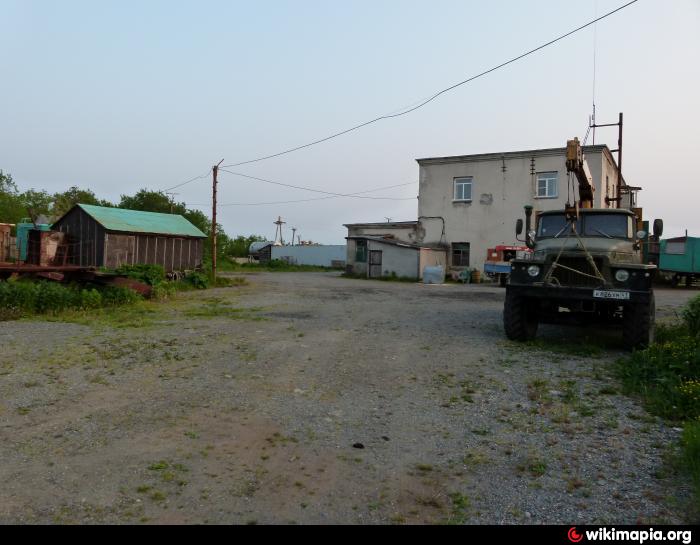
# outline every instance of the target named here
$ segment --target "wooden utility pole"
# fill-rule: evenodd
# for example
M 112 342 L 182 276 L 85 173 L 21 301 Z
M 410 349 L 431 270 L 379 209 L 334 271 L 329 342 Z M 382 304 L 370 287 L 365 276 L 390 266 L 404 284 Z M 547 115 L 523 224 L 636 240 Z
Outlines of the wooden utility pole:
M 212 280 L 215 285 L 217 272 L 217 182 L 218 170 L 223 160 L 223 158 L 218 164 L 212 167 L 213 184 L 212 195 L 212 225 L 211 229 L 212 245 Z
M 295 244 L 295 234 L 297 230 L 296 227 L 292 227 L 292 246 L 296 245 Z

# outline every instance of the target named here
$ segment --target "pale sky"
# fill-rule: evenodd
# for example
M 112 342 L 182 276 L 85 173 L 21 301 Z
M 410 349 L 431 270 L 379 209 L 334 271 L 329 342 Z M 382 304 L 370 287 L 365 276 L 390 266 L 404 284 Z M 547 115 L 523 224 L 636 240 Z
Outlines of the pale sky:
M 198 1 L 63 1 L 0 0 L 0 169 L 12 174 L 21 189 L 42 188 L 54 193 L 76 184 L 114 201 L 141 188 L 164 189 L 204 173 L 222 158 L 231 164 L 294 147 L 398 109 L 545 42 L 625 3 L 621 0 L 447 1 L 374 0 Z M 418 167 L 415 158 L 564 146 L 567 139 L 585 135 L 593 94 L 594 29 L 590 28 L 527 58 L 443 96 L 414 114 L 377 124 L 294 154 L 234 169 L 254 176 L 343 194 L 408 182 L 416 184 L 370 195 L 404 198 L 417 196 Z M 694 165 L 700 149 L 700 0 L 641 0 L 596 25 L 596 98 L 598 122 L 615 122 L 620 111 L 625 115 L 623 168 L 628 184 L 644 187 L 639 198 L 647 219 L 664 218 L 668 237 L 685 232 L 700 237 L 700 180 Z M 228 233 L 274 235 L 277 215 L 306 239 L 324 243 L 343 243 L 348 222 L 416 219 L 417 202 L 346 199 L 260 206 L 221 206 L 218 217 Z M 316 194 L 220 174 L 219 202 L 263 202 L 315 198 Z M 199 180 L 178 189 L 177 200 L 210 212 L 211 180 Z M 616 148 L 616 129 L 599 131 L 597 141 Z

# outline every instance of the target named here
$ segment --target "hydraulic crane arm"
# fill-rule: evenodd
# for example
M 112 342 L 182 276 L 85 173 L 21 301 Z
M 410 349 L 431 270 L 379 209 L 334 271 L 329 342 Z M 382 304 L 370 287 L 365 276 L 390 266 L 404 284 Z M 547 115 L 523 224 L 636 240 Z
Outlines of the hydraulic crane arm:
M 594 204 L 594 193 L 595 189 L 589 167 L 583 155 L 583 150 L 577 137 L 572 140 L 567 141 L 566 160 L 567 172 L 575 174 L 579 187 L 579 208 L 593 208 Z

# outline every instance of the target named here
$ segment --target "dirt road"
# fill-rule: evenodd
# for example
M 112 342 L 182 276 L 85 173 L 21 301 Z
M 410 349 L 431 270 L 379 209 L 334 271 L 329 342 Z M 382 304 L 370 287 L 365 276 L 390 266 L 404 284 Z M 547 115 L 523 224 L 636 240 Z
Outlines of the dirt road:
M 322 273 L 249 275 L 249 286 L 187 293 L 171 301 L 100 315 L 73 316 L 70 323 L 37 320 L 0 323 L 0 523 L 51 523 L 590 523 L 681 522 L 688 490 L 669 473 L 664 457 L 679 435 L 622 394 L 610 371 L 620 355 L 618 335 L 598 330 L 543 327 L 538 342 L 525 346 L 505 341 L 501 324 L 503 292 L 500 288 L 452 285 L 438 286 L 353 280 Z M 659 317 L 669 317 L 694 292 L 658 291 Z

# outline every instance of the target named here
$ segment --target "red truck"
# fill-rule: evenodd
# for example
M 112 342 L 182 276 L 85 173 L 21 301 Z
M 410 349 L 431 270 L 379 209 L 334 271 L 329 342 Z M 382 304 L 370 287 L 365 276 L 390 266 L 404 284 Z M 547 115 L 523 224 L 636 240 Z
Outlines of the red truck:
M 526 259 L 526 255 L 533 252 L 526 246 L 497 245 L 495 248 L 488 249 L 487 256 L 484 266 L 484 273 L 491 278 L 497 278 L 501 286 L 505 288 L 511 269 L 510 261 L 513 259 Z

